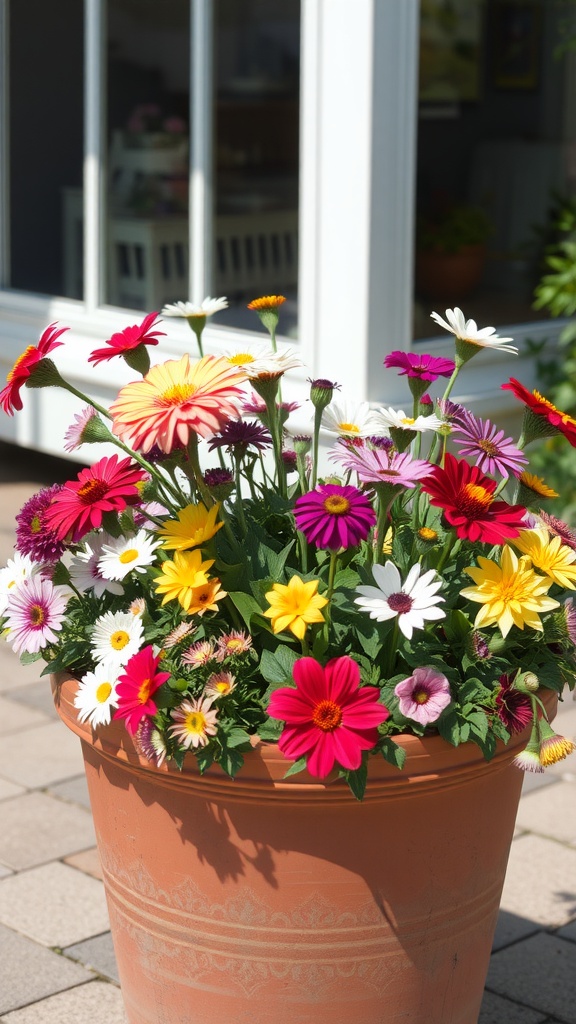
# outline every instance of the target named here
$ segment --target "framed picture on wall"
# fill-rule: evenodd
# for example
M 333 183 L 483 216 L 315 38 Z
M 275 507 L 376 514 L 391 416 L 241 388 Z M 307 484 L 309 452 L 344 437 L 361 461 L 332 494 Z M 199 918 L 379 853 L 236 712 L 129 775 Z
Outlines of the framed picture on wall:
M 490 34 L 490 64 L 493 70 L 493 84 L 497 89 L 513 91 L 527 91 L 537 89 L 539 82 L 540 71 L 541 37 L 541 6 L 539 0 L 494 0 L 492 11 L 492 30 Z

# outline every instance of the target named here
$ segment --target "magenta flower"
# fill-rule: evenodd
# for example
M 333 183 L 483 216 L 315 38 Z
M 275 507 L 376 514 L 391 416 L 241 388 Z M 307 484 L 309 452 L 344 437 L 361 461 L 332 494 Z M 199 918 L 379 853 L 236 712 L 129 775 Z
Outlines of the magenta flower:
M 373 749 L 378 740 L 377 727 L 389 717 L 389 711 L 377 701 L 381 692 L 373 686 L 361 687 L 359 666 L 349 656 L 343 656 L 330 660 L 324 669 L 313 657 L 303 657 L 295 662 L 293 672 L 296 689 L 289 687 L 280 688 L 272 693 L 268 709 L 270 715 L 286 723 L 278 743 L 280 749 L 287 758 L 295 760 L 306 754 L 308 771 L 315 777 L 325 778 L 337 762 L 342 768 L 354 770 L 360 767 L 363 750 Z
M 356 546 L 366 539 L 371 529 L 376 524 L 376 515 L 368 497 L 355 487 L 327 484 L 318 486 L 315 490 L 303 495 L 296 500 L 294 511 L 297 527 L 305 536 L 307 541 L 322 549 L 337 550 Z
M 117 683 L 116 694 L 118 706 L 113 718 L 125 718 L 126 727 L 131 735 L 135 735 L 143 718 L 154 716 L 158 708 L 152 699 L 152 694 L 170 678 L 170 672 L 157 672 L 161 657 L 154 654 L 152 646 L 148 645 L 131 657 Z
M 373 449 L 366 446 L 359 449 L 337 442 L 329 457 L 349 469 L 356 472 L 363 483 L 391 484 L 407 488 L 413 488 L 417 480 L 429 475 L 433 467 L 428 462 L 412 458 L 408 453 L 393 452 L 382 449 Z
M 427 354 L 419 354 L 398 350 L 387 355 L 384 360 L 384 367 L 399 369 L 400 375 L 405 375 L 409 377 L 431 382 L 443 377 L 450 378 L 455 368 L 455 364 L 452 360 Z
M 165 332 L 158 331 L 158 312 L 148 313 L 140 324 L 130 326 L 119 332 L 115 333 L 105 343 L 106 347 L 96 349 L 88 356 L 88 361 L 97 364 L 104 361 L 108 361 L 116 356 L 124 356 L 143 346 L 157 346 L 159 338 L 165 336 Z
M 478 419 L 464 409 L 453 426 L 453 435 L 461 434 L 462 438 L 454 436 L 454 442 L 461 456 L 473 458 L 479 469 L 490 475 L 498 473 L 507 480 L 511 474 L 518 476 L 529 461 L 521 450 L 513 443 L 512 438 L 504 437 L 504 431 L 499 429 L 488 420 Z
M 20 511 L 16 516 L 16 549 L 22 553 L 29 555 L 34 561 L 46 563 L 54 563 L 60 558 L 65 549 L 65 545 L 58 537 L 55 531 L 48 526 L 45 521 L 45 513 L 54 498 L 61 490 L 61 485 L 57 484 L 42 489 L 25 502 Z
M 496 694 L 496 711 L 500 719 L 511 734 L 522 732 L 533 719 L 532 705 L 529 695 L 513 688 L 513 676 L 505 673 L 499 677 L 500 686 Z
M 417 667 L 411 676 L 397 684 L 394 691 L 399 700 L 399 708 L 402 715 L 417 722 L 425 727 L 436 721 L 442 712 L 451 702 L 451 697 L 448 679 L 441 673 L 429 667 Z
M 65 588 L 56 586 L 48 579 L 38 574 L 31 577 L 15 588 L 10 597 L 4 614 L 6 618 L 5 626 L 9 629 L 7 640 L 17 654 L 27 653 L 35 654 L 57 639 L 56 633 L 61 630 L 68 598 Z

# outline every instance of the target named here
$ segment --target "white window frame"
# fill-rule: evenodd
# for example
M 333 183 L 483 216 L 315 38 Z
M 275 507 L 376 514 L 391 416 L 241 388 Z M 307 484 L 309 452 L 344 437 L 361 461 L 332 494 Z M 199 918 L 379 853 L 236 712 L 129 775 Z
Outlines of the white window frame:
M 404 399 L 396 378 L 381 369 L 385 352 L 412 346 L 414 211 L 416 149 L 419 0 L 301 0 L 301 114 L 299 300 L 299 340 L 289 344 L 299 349 L 306 369 L 291 375 L 295 397 L 304 400 L 308 393 L 307 377 L 326 377 L 344 385 L 343 393 L 354 399 L 396 405 Z M 114 397 L 123 371 L 87 368 L 86 355 L 90 348 L 143 314 L 102 306 L 104 204 L 102 108 L 104 93 L 104 0 L 84 0 L 86 69 L 84 189 L 84 299 L 80 301 L 7 290 L 8 220 L 0 215 L 0 375 L 2 380 L 20 353 L 54 319 L 71 326 L 69 337 L 78 343 L 60 348 L 58 362 L 65 376 L 106 403 Z M 190 295 L 197 300 L 210 292 L 212 190 L 211 65 L 212 0 L 191 0 L 191 102 L 193 109 L 190 172 Z M 55 404 L 53 390 L 27 392 L 24 411 L 12 419 L 0 417 L 0 437 L 42 450 L 61 453 L 62 417 L 67 424 L 78 410 L 65 395 Z M 499 383 L 513 373 L 530 385 L 533 372 L 531 361 L 522 366 L 499 353 L 483 356 L 482 369 L 465 377 L 466 399 L 477 412 L 510 413 L 510 395 L 499 390 Z M 0 173 L 0 204 L 7 209 L 8 19 L 10 0 L 0 0 Z M 220 353 L 250 340 L 254 332 L 208 325 L 205 334 L 206 350 Z M 190 348 L 191 334 L 186 324 L 174 320 L 167 325 L 162 357 L 177 356 Z M 517 340 L 551 336 L 550 324 L 516 325 L 511 331 Z M 427 351 L 452 354 L 451 335 L 426 342 Z

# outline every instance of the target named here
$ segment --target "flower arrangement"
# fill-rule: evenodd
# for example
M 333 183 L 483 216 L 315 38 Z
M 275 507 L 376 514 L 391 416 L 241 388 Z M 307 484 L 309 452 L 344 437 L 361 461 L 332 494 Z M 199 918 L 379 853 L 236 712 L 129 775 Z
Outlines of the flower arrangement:
M 66 451 L 104 440 L 117 448 L 64 484 L 46 487 L 27 501 L 17 517 L 15 555 L 0 572 L 0 616 L 5 638 L 25 663 L 43 658 L 46 674 L 68 669 L 79 680 L 75 700 L 79 718 L 104 731 L 113 718 L 123 720 L 141 755 L 157 766 L 195 756 L 202 773 L 215 761 L 233 777 L 254 741 L 276 741 L 292 767 L 322 779 L 335 770 L 361 799 L 372 756 L 403 766 L 398 734 L 438 734 L 450 745 L 474 741 L 489 760 L 499 742 L 530 727 L 529 740 L 515 762 L 524 770 L 539 772 L 575 749 L 547 723 L 539 690 L 573 687 L 576 664 L 576 609 L 567 593 L 576 589 L 576 533 L 540 508 L 551 489 L 530 471 L 525 448 L 535 439 L 556 434 L 576 448 L 576 421 L 513 378 L 505 384 L 524 407 L 524 428 L 517 442 L 449 398 L 456 379 L 469 360 L 485 351 L 517 351 L 492 328 L 480 329 L 457 308 L 432 318 L 455 336 L 455 359 L 395 351 L 383 363 L 407 382 L 408 411 L 343 402 L 337 382 L 311 380 L 309 433 L 292 432 L 283 376 L 301 363 L 292 351 L 277 348 L 276 333 L 283 296 L 266 296 L 249 303 L 270 335 L 268 344 L 218 357 L 203 352 L 202 335 L 208 317 L 228 306 L 224 298 L 169 305 L 163 315 L 184 317 L 194 332 L 199 355 L 150 364 L 150 352 L 163 337 L 157 312 L 111 337 L 88 357 L 93 365 L 122 357 L 136 374 L 106 410 L 65 381 L 52 358 L 66 329 L 53 324 L 17 360 L 0 395 L 6 414 L 22 409 L 22 388 L 62 387 L 85 403 L 65 437 Z M 320 431 L 333 436 L 325 470 L 319 466 Z M 428 390 L 444 380 L 444 393 L 434 401 Z

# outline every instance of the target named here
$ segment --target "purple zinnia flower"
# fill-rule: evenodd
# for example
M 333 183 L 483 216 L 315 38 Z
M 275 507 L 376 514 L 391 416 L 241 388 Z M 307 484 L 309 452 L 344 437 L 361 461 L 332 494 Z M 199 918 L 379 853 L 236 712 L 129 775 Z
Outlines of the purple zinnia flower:
M 329 484 L 324 484 L 298 498 L 295 504 L 294 513 L 297 527 L 305 536 L 309 543 L 314 543 L 318 548 L 334 550 L 356 546 L 365 539 L 376 522 L 376 515 L 368 497 L 355 487 Z
M 360 449 L 353 449 L 348 446 L 337 443 L 329 456 L 334 461 L 340 462 L 343 466 L 357 473 L 360 480 L 364 483 L 392 484 L 402 487 L 413 488 L 416 481 L 430 474 L 432 467 L 427 461 L 414 459 L 407 453 L 389 452 L 379 449 L 371 449 L 366 446 Z
M 459 455 L 473 457 L 479 470 L 492 476 L 498 473 L 507 480 L 510 472 L 517 477 L 523 470 L 523 466 L 528 465 L 528 460 L 522 451 L 513 443 L 512 438 L 504 437 L 504 431 L 499 429 L 488 420 L 478 419 L 466 410 L 459 417 L 453 428 L 453 434 L 461 434 L 462 438 L 455 438 L 454 442 L 458 449 Z
M 208 443 L 209 451 L 226 446 L 228 451 L 236 451 L 240 453 L 245 453 L 249 447 L 253 447 L 261 451 L 272 445 L 272 438 L 268 430 L 254 421 L 239 421 L 229 421 L 217 436 L 213 437 Z
M 417 667 L 411 676 L 403 680 L 395 686 L 394 691 L 399 700 L 399 710 L 404 717 L 416 721 L 423 726 L 427 726 L 438 719 L 442 712 L 451 702 L 451 697 L 448 679 L 441 673 L 430 667 Z
M 19 585 L 9 599 L 5 614 L 8 633 L 8 640 L 16 654 L 29 653 L 37 653 L 47 645 L 57 640 L 56 631 L 61 630 L 68 598 L 65 588 L 54 585 L 49 579 L 36 575 Z
M 384 360 L 384 366 L 388 368 L 398 368 L 401 375 L 405 375 L 425 381 L 434 381 L 441 377 L 450 377 L 455 369 L 454 361 L 441 357 L 436 357 L 429 354 L 419 354 L 397 350 L 388 354 Z
M 28 499 L 16 517 L 16 548 L 23 554 L 29 555 L 34 561 L 52 563 L 58 561 L 65 549 L 65 544 L 59 540 L 56 532 L 45 523 L 44 514 L 54 498 L 62 489 L 62 485 L 56 484 L 49 487 L 44 488 Z

